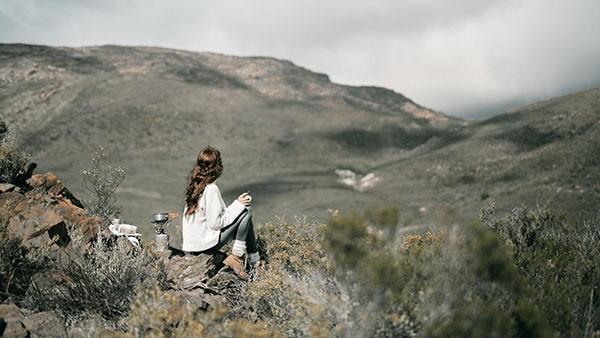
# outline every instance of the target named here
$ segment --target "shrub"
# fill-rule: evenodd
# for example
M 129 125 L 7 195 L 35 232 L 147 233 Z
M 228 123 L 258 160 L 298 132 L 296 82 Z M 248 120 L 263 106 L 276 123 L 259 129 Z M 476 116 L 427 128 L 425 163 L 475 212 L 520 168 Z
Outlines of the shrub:
M 323 225 L 315 222 L 308 222 L 304 219 L 297 219 L 295 223 L 267 224 L 260 228 L 262 250 L 268 262 L 267 270 L 255 280 L 240 287 L 238 295 L 229 301 L 232 308 L 230 318 L 240 318 L 253 322 L 265 322 L 272 330 L 281 332 L 287 336 L 330 336 L 339 331 L 343 330 L 344 318 L 350 306 L 342 296 L 343 291 L 331 273 L 331 264 L 321 245 L 322 229 Z
M 527 302 L 528 290 L 511 257 L 510 252 L 501 239 L 495 233 L 476 222 L 456 231 L 442 255 L 431 271 L 428 290 L 423 297 L 424 301 L 421 307 L 421 313 L 424 320 L 422 333 L 426 336 L 437 337 L 550 337 L 554 336 L 539 308 Z
M 514 208 L 508 216 L 500 218 L 495 215 L 495 208 L 493 204 L 482 211 L 482 218 L 487 225 L 497 233 L 511 246 L 513 259 L 526 283 L 531 289 L 530 301 L 538 305 L 542 310 L 549 323 L 563 336 L 588 336 L 600 330 L 600 299 L 599 295 L 600 275 L 600 221 L 586 221 L 580 224 L 570 224 L 564 217 L 557 215 L 542 207 L 532 211 L 525 207 Z
M 83 186 L 88 193 L 88 197 L 84 202 L 88 213 L 100 216 L 107 220 L 119 214 L 121 210 L 117 204 L 118 200 L 115 193 L 117 189 L 125 178 L 126 174 L 126 168 L 119 166 L 113 166 L 107 162 L 108 156 L 107 149 L 103 146 L 99 146 L 91 156 L 89 169 L 80 171 Z
M 408 237 L 399 247 L 396 242 L 397 209 L 392 208 L 367 211 L 363 214 L 338 215 L 331 218 L 325 228 L 324 244 L 335 263 L 336 273 L 345 283 L 354 304 L 362 304 L 352 308 L 351 319 L 348 325 L 362 336 L 411 336 L 417 333 L 419 323 L 415 317 L 415 305 L 418 298 L 421 279 L 417 283 L 418 275 L 414 261 L 424 259 L 430 252 L 422 249 L 428 246 L 423 244 L 439 240 L 432 232 L 424 236 L 416 234 Z
M 552 334 L 539 310 L 534 306 L 527 306 L 521 301 L 527 293 L 527 288 L 522 286 L 523 281 L 508 249 L 499 236 L 477 223 L 461 227 L 448 227 L 442 231 L 429 231 L 425 229 L 417 233 L 404 234 L 398 242 L 396 233 L 388 224 L 378 224 L 383 220 L 394 217 L 372 217 L 390 212 L 369 211 L 364 214 L 339 215 L 329 220 L 325 229 L 324 243 L 334 262 L 336 273 L 343 281 L 350 294 L 352 304 L 358 304 L 352 308 L 349 321 L 353 334 L 360 336 L 390 337 L 435 336 L 487 336 L 491 337 L 548 336 Z
M 183 303 L 172 293 L 166 292 L 155 286 L 140 290 L 131 306 L 131 311 L 127 319 L 128 331 L 120 335 L 125 336 L 144 337 L 148 336 L 153 337 L 279 337 L 280 335 L 270 329 L 262 322 L 254 323 L 243 320 L 226 320 L 227 311 L 223 306 L 208 310 L 196 308 L 187 303 Z
M 89 317 L 100 316 L 108 320 L 115 320 L 127 314 L 137 288 L 142 283 L 157 284 L 164 284 L 164 271 L 160 262 L 146 250 L 135 249 L 123 237 L 116 241 L 99 234 L 97 241 L 89 244 L 85 242 L 83 235 L 76 230 L 70 230 L 73 235 L 72 245 L 54 260 L 54 269 L 50 271 L 61 276 L 61 280 L 54 283 L 32 283 L 28 293 L 27 306 L 40 311 L 57 310 L 69 319 L 79 319 L 83 317 Z
M 19 184 L 19 178 L 27 173 L 30 156 L 28 153 L 17 148 L 16 141 L 12 136 L 8 135 L 4 133 L 0 139 L 0 182 L 6 182 L 14 184 Z M 2 129 L 1 125 L 0 129 Z

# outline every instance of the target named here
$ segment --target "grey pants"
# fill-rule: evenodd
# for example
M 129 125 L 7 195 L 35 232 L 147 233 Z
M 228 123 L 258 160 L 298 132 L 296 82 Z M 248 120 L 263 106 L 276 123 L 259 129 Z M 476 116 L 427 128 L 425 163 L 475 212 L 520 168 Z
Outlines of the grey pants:
M 216 245 L 208 250 L 218 250 L 228 242 L 233 239 L 245 241 L 248 254 L 257 252 L 257 246 L 253 224 L 252 219 L 252 209 L 249 207 L 235 219 L 234 222 L 222 229 L 220 234 L 219 241 Z

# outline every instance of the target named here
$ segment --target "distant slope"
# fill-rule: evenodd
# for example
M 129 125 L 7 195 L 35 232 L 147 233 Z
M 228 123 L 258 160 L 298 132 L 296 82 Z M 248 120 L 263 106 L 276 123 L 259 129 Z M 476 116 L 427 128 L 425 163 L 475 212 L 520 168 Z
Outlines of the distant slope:
M 414 201 L 415 207 L 429 204 L 430 209 L 439 209 L 443 205 L 443 213 L 462 213 L 476 215 L 485 198 L 494 197 L 499 207 L 505 209 L 524 203 L 534 206 L 538 203 L 562 210 L 575 219 L 597 216 L 600 209 L 600 127 L 600 89 L 594 89 L 523 106 L 481 122 L 474 123 L 463 129 L 463 139 L 445 147 L 398 160 L 379 164 L 376 169 L 394 177 L 402 177 L 410 196 L 398 199 L 401 205 L 407 205 Z M 392 194 L 398 188 L 385 186 L 382 194 Z
M 126 210 L 125 219 L 143 224 L 154 211 L 180 209 L 186 176 L 198 151 L 208 143 L 220 148 L 224 156 L 225 172 L 219 183 L 229 201 L 247 188 L 255 195 L 256 214 L 260 223 L 277 215 L 325 215 L 328 208 L 359 209 L 374 205 L 398 204 L 402 211 L 402 221 L 408 224 L 474 217 L 487 194 L 497 195 L 499 205 L 505 206 L 538 200 L 565 206 L 591 206 L 599 200 L 592 182 L 598 176 L 589 166 L 596 164 L 598 151 L 598 91 L 592 91 L 524 107 L 482 122 L 468 123 L 421 106 L 403 95 L 384 88 L 343 86 L 331 82 L 326 75 L 315 73 L 286 61 L 263 57 L 239 57 L 156 48 L 109 46 L 81 48 L 64 48 L 0 44 L 0 113 L 44 169 L 55 171 L 79 192 L 79 170 L 85 166 L 91 150 L 98 144 L 110 145 L 115 160 L 129 166 L 129 175 L 119 194 Z M 380 179 L 373 188 L 362 192 L 341 183 L 334 172 L 340 168 L 351 169 L 360 175 L 373 171 Z

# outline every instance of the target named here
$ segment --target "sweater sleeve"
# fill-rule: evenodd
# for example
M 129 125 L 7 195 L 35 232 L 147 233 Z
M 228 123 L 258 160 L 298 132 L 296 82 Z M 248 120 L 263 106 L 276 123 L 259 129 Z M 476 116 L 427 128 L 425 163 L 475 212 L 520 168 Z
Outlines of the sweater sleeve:
M 206 212 L 207 224 L 210 229 L 216 231 L 231 224 L 246 208 L 242 203 L 236 200 L 224 209 L 221 203 L 222 199 L 220 192 L 217 186 L 211 184 L 206 187 L 204 192 L 206 204 Z

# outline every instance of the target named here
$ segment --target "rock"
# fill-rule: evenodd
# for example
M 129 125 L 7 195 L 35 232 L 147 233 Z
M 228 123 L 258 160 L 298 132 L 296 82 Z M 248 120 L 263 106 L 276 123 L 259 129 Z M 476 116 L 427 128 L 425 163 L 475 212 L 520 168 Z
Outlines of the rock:
M 4 318 L 6 320 L 13 320 L 17 319 L 19 320 L 23 319 L 20 308 L 17 305 L 13 304 L 0 304 L 0 317 Z
M 168 283 L 175 289 L 192 289 L 200 286 L 205 283 L 218 272 L 223 265 L 225 254 L 218 251 L 215 255 L 203 254 L 196 255 L 174 256 L 170 258 L 166 266 Z
M 165 292 L 173 297 L 177 303 L 185 307 L 185 313 L 191 313 L 194 318 L 198 320 L 203 313 L 217 309 L 226 308 L 226 297 L 219 295 L 214 295 L 207 293 L 202 289 L 196 289 L 192 290 L 169 290 Z
M 38 247 L 50 241 L 50 239 L 56 239 L 57 246 L 65 246 L 69 244 L 70 238 L 68 226 L 76 226 L 88 241 L 94 238 L 101 229 L 102 222 L 100 218 L 86 215 L 80 201 L 69 192 L 55 174 L 48 173 L 34 175 L 26 181 L 30 188 L 26 191 L 10 191 L 0 194 L 0 208 L 7 210 L 10 231 L 23 239 L 25 247 Z
M 0 320 L 5 324 L 0 324 L 0 336 L 5 337 L 28 337 L 28 333 L 23 322 L 24 318 L 21 312 L 20 308 L 13 304 L 0 304 Z M 4 327 L 2 330 L 2 325 Z
M 42 190 L 48 193 L 49 195 L 57 197 L 62 197 L 67 200 L 71 202 L 71 204 L 80 208 L 84 208 L 83 207 L 82 203 L 66 188 L 62 182 L 57 176 L 49 172 L 44 174 L 37 174 L 33 175 L 26 181 L 29 186 L 34 189 Z
M 183 304 L 187 305 L 190 311 L 193 312 L 200 310 L 204 311 L 208 310 L 211 305 L 206 300 L 209 295 L 205 293 L 203 289 L 199 288 L 191 290 L 169 290 L 165 292 L 175 298 L 178 304 Z
M 3 193 L 11 191 L 15 189 L 16 187 L 15 185 L 8 183 L 1 183 L 0 186 L 0 193 Z
M 33 172 L 37 166 L 37 164 L 32 162 L 27 165 L 26 169 L 19 174 L 16 178 L 14 183 L 18 186 L 24 186 L 26 185 L 26 181 L 32 176 Z
M 19 307 L 13 304 L 0 304 L 0 336 L 5 337 L 66 337 L 65 323 L 58 313 L 52 311 L 35 313 L 25 317 Z
M 358 191 L 363 192 L 374 187 L 381 179 L 373 173 L 369 173 L 363 176 L 360 175 L 351 170 L 347 169 L 336 169 L 335 173 L 338 177 L 338 181 L 353 188 Z
M 66 332 L 64 320 L 60 316 L 59 314 L 53 311 L 43 312 L 35 313 L 27 317 L 24 322 L 24 326 L 32 338 L 37 337 L 65 337 L 67 333 Z

